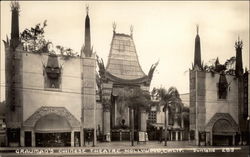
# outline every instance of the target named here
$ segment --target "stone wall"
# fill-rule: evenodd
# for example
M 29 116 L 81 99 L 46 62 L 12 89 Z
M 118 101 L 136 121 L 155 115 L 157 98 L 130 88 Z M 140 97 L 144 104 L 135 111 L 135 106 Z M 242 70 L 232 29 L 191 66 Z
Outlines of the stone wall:
M 22 53 L 22 48 L 21 46 L 17 47 L 14 52 L 11 48 L 10 48 L 8 44 L 5 44 L 5 78 L 6 90 L 5 95 L 6 93 L 5 99 L 6 97 L 6 117 L 7 127 L 10 128 L 15 128 L 20 127 L 22 122 L 23 116 L 22 117 L 23 103 L 23 95 L 21 94 L 23 85 L 22 84 L 22 71 L 23 66 Z
M 193 130 L 195 129 L 196 119 L 196 102 L 198 106 L 198 121 L 202 122 L 203 123 L 199 123 L 202 130 L 204 130 L 204 124 L 207 124 L 213 116 L 217 113 L 229 113 L 238 124 L 238 83 L 234 76 L 228 75 L 226 75 L 227 83 L 228 81 L 229 86 L 227 90 L 227 98 L 225 99 L 219 99 L 218 96 L 218 88 L 217 84 L 219 81 L 220 75 L 218 74 L 214 74 L 200 71 L 196 73 L 195 71 L 190 71 L 190 129 Z M 198 80 L 195 79 L 198 78 Z M 197 88 L 196 86 L 197 83 Z
M 96 112 L 95 114 L 96 106 L 96 69 L 96 61 L 94 57 L 92 58 L 83 58 L 81 59 L 82 77 L 82 110 L 83 122 L 83 127 L 86 128 L 91 129 L 96 128 L 96 122 L 95 118 Z
M 206 90 L 205 88 L 206 94 L 205 100 L 206 110 L 206 116 L 205 123 L 207 124 L 213 116 L 217 113 L 229 113 L 238 124 L 238 83 L 234 76 L 228 75 L 226 75 L 227 83 L 228 81 L 229 86 L 227 90 L 227 98 L 225 99 L 218 99 L 218 89 L 217 84 L 219 81 L 220 74 L 216 74 L 206 73 L 206 82 L 205 80 L 206 86 Z
M 196 116 L 196 107 L 195 109 L 196 103 L 196 75 L 194 71 L 190 71 L 190 78 L 188 79 L 190 79 L 189 83 L 190 81 L 189 87 L 190 85 L 190 97 L 189 102 L 190 100 L 190 114 L 189 118 L 190 122 L 190 130 L 195 130 L 196 128 L 196 124 L 195 126 L 196 120 L 195 122 Z
M 23 78 L 23 121 L 30 117 L 36 110 L 42 106 L 64 107 L 73 115 L 80 121 L 81 113 L 81 79 L 80 62 L 80 58 L 71 58 L 66 60 L 62 58 L 59 58 L 59 65 L 62 66 L 61 83 L 61 89 L 49 89 L 45 88 L 44 81 L 44 71 L 43 66 L 46 66 L 48 56 L 45 54 L 43 55 L 31 53 L 22 53 L 23 65 L 22 80 Z

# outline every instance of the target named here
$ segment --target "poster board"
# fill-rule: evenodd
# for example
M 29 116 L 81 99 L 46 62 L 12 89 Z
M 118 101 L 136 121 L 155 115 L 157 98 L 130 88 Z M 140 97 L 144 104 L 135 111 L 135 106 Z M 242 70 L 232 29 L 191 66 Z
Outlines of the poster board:
M 139 137 L 138 142 L 144 142 L 148 141 L 148 137 L 147 132 L 140 131 L 139 133 Z

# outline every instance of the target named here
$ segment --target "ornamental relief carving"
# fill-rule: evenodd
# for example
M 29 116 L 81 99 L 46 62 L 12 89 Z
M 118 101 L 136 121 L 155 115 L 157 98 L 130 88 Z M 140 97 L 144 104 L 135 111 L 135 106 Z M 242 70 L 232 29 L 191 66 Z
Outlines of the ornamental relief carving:
M 37 121 L 44 116 L 48 115 L 53 113 L 60 116 L 65 117 L 73 128 L 78 127 L 80 127 L 80 123 L 68 110 L 64 107 L 46 107 L 44 106 L 40 108 L 33 114 L 24 122 L 24 126 L 27 126 L 34 127 Z
M 106 112 L 110 112 L 111 106 L 111 102 L 110 98 L 104 97 L 102 99 L 103 111 Z
M 235 121 L 230 114 L 226 113 L 217 113 L 210 119 L 211 120 L 207 123 L 206 128 L 205 130 L 209 132 L 212 131 L 214 124 L 219 120 L 226 120 L 231 123 L 233 130 L 235 130 L 237 133 L 239 130 L 239 129 L 238 125 Z

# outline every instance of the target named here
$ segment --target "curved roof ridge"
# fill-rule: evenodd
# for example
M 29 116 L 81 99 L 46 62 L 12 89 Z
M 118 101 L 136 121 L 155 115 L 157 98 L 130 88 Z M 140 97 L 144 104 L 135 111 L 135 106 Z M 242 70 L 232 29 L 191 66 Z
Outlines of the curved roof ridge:
M 106 65 L 106 70 L 111 74 L 119 78 L 130 80 L 132 80 L 140 78 L 147 76 L 142 69 L 139 60 L 138 56 L 132 36 L 127 34 L 119 33 L 114 32 L 109 53 L 107 67 Z

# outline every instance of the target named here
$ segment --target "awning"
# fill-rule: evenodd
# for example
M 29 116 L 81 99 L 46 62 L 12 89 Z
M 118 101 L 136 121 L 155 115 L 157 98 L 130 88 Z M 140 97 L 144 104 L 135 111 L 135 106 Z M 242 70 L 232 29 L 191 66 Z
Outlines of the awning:
M 35 128 L 35 132 L 40 133 L 47 133 L 64 132 L 71 132 L 71 127 L 65 118 L 57 115 L 55 114 L 49 114 L 49 115 L 42 117 L 36 124 Z

